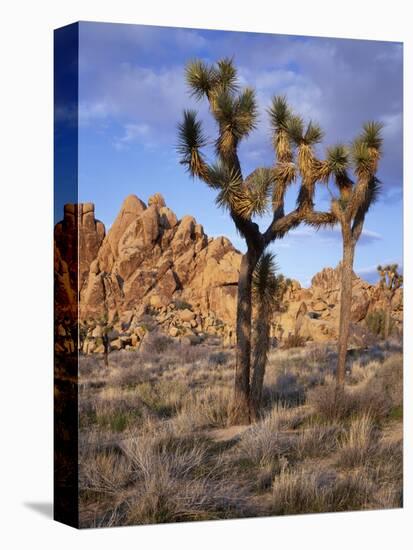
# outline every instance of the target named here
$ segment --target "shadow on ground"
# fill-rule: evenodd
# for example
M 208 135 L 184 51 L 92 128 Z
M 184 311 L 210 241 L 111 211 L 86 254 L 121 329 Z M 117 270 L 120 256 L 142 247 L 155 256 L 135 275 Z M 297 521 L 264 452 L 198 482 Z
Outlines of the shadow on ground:
M 27 502 L 23 503 L 25 507 L 30 509 L 36 512 L 41 515 L 50 519 L 53 519 L 53 503 L 51 502 Z

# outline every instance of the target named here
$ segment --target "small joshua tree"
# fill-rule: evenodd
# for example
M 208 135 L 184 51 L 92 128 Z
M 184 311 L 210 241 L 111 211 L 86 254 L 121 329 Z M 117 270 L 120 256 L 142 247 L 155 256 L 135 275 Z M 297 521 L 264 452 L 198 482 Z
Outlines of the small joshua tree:
M 403 284 L 403 276 L 398 273 L 398 263 L 384 266 L 379 265 L 377 268 L 380 278 L 380 287 L 383 291 L 386 302 L 386 306 L 384 322 L 384 332 L 383 335 L 385 340 L 390 336 L 392 300 L 396 292 Z
M 103 352 L 104 365 L 107 369 L 109 366 L 109 356 L 110 348 L 109 333 L 113 330 L 114 326 L 114 321 L 109 322 L 107 313 L 100 318 L 97 323 L 101 329 L 101 337 L 104 351 Z
M 270 325 L 273 314 L 281 309 L 283 297 L 290 283 L 290 279 L 285 279 L 282 274 L 276 275 L 278 267 L 275 261 L 274 255 L 270 253 L 264 253 L 258 262 L 253 274 L 252 285 L 252 292 L 253 300 L 256 306 L 256 311 L 254 331 L 255 335 L 253 353 L 251 391 L 251 413 L 254 420 L 258 417 L 261 405 L 263 385 L 267 360 L 270 344 Z
M 351 315 L 353 269 L 356 244 L 361 236 L 366 214 L 377 199 L 380 188 L 380 183 L 376 176 L 379 161 L 381 157 L 382 141 L 381 133 L 382 125 L 376 122 L 369 122 L 364 124 L 362 133 L 353 143 L 349 149 L 342 145 L 338 145 L 328 150 L 326 161 L 321 165 L 320 173 L 326 184 L 333 175 L 340 197 L 333 197 L 332 204 L 332 210 L 341 227 L 343 247 L 343 254 L 341 266 L 341 296 L 338 347 L 338 358 L 336 375 L 338 388 L 343 387 L 345 379 L 347 350 L 350 329 Z M 349 167 L 353 168 L 355 181 L 349 176 Z
M 212 66 L 198 60 L 189 63 L 186 69 L 186 79 L 192 94 L 198 100 L 206 99 L 217 129 L 217 136 L 214 142 L 217 163 L 213 164 L 208 163 L 203 150 L 210 142 L 205 135 L 196 111 L 184 110 L 183 121 L 178 125 L 180 162 L 185 165 L 192 176 L 200 179 L 217 192 L 216 204 L 228 210 L 237 230 L 245 240 L 247 250 L 242 257 L 238 284 L 236 326 L 236 360 L 234 394 L 230 419 L 232 423 L 249 423 L 251 419 L 250 381 L 251 353 L 252 279 L 255 267 L 268 245 L 303 222 L 316 227 L 334 224 L 337 220 L 332 212 L 315 212 L 313 200 L 316 185 L 319 180 L 321 163 L 314 154 L 314 145 L 322 140 L 323 134 L 319 126 L 311 122 L 306 127 L 300 117 L 293 115 L 284 97 L 274 97 L 268 112 L 272 129 L 272 135 L 276 161 L 273 166 L 257 168 L 249 177 L 244 177 L 238 155 L 239 144 L 256 128 L 257 108 L 254 90 L 250 88 L 240 89 L 235 66 L 231 59 L 222 59 Z M 288 213 L 284 212 L 285 195 L 288 188 L 297 179 L 301 179 L 296 207 Z M 254 220 L 272 208 L 272 221 L 263 233 Z

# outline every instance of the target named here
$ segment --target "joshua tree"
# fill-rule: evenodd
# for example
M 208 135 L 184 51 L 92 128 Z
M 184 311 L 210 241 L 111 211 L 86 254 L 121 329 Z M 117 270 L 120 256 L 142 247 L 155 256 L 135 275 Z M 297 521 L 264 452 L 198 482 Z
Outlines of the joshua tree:
M 285 279 L 282 274 L 276 275 L 278 267 L 275 261 L 273 254 L 267 252 L 263 254 L 258 262 L 253 274 L 252 285 L 252 294 L 256 309 L 255 322 L 254 331 L 255 335 L 253 351 L 253 363 L 251 387 L 251 416 L 256 419 L 259 414 L 261 403 L 264 378 L 270 342 L 270 323 L 273 313 L 280 310 L 282 299 L 290 283 L 290 279 Z
M 320 170 L 327 185 L 330 175 L 334 177 L 336 185 L 339 191 L 339 197 L 332 200 L 332 211 L 340 224 L 341 228 L 343 247 L 343 254 L 341 266 L 341 297 L 338 348 L 337 379 L 337 388 L 343 387 L 345 379 L 345 367 L 351 318 L 352 284 L 355 247 L 361 235 L 366 215 L 371 206 L 377 199 L 380 188 L 380 183 L 376 176 L 379 161 L 381 157 L 382 140 L 381 135 L 382 124 L 375 122 L 369 122 L 364 124 L 362 133 L 353 143 L 349 149 L 342 145 L 330 148 L 327 152 L 327 157 Z M 353 167 L 355 182 L 349 175 L 349 167 Z
M 386 302 L 386 306 L 384 324 L 384 339 L 388 338 L 390 334 L 392 300 L 395 294 L 397 289 L 403 285 L 403 276 L 398 273 L 398 263 L 384 266 L 379 265 L 377 268 L 380 276 L 380 286 L 383 291 Z
M 251 296 L 253 272 L 266 247 L 276 239 L 281 238 L 291 229 L 303 222 L 317 227 L 336 223 L 336 218 L 332 212 L 314 212 L 313 198 L 321 164 L 314 154 L 313 146 L 322 140 L 322 130 L 311 121 L 305 129 L 301 118 L 294 116 L 283 97 L 274 97 L 268 112 L 271 122 L 276 161 L 272 167 L 260 167 L 244 179 L 238 154 L 239 144 L 256 128 L 257 108 L 254 89 L 249 88 L 239 89 L 236 70 L 231 59 L 223 59 L 211 66 L 197 60 L 190 63 L 186 69 L 186 79 L 193 96 L 198 100 L 206 99 L 217 128 L 217 136 L 214 142 L 216 158 L 216 164 L 209 164 L 202 149 L 210 143 L 206 137 L 196 112 L 191 110 L 184 111 L 183 120 L 179 125 L 179 139 L 178 150 L 183 164 L 192 176 L 197 177 L 218 192 L 216 200 L 218 205 L 228 210 L 237 230 L 245 240 L 247 250 L 242 256 L 238 286 L 236 326 L 236 362 L 234 396 L 231 417 L 231 423 L 249 423 L 251 418 L 250 401 L 251 329 L 252 301 Z M 285 194 L 288 187 L 299 176 L 301 181 L 296 208 L 285 214 L 284 207 Z M 253 218 L 266 212 L 272 206 L 272 221 L 263 233 Z
M 104 364 L 107 369 L 109 366 L 109 334 L 113 329 L 113 323 L 108 322 L 108 315 L 104 314 L 99 320 L 98 318 L 97 325 L 100 327 L 101 331 L 100 331 L 103 348 L 103 354 Z

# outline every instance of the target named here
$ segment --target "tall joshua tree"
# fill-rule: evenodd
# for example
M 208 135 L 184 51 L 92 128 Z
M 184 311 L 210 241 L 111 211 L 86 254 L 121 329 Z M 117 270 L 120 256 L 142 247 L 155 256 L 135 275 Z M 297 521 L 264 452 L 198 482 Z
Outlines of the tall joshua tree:
M 244 179 L 238 153 L 239 144 L 256 128 L 257 108 L 254 89 L 248 88 L 240 89 L 234 64 L 231 59 L 222 59 L 212 66 L 198 60 L 189 63 L 186 69 L 186 80 L 192 94 L 198 100 L 206 100 L 217 129 L 217 135 L 214 141 L 216 160 L 214 164 L 208 164 L 203 149 L 209 142 L 195 111 L 189 110 L 184 111 L 182 122 L 178 125 L 179 137 L 178 149 L 182 164 L 186 166 L 191 175 L 200 179 L 217 192 L 216 203 L 228 210 L 237 230 L 245 240 L 247 250 L 242 257 L 238 284 L 236 326 L 236 362 L 234 392 L 231 417 L 231 423 L 248 423 L 251 419 L 250 383 L 251 352 L 252 278 L 256 265 L 267 246 L 276 239 L 282 238 L 288 231 L 303 222 L 319 227 L 337 222 L 333 212 L 314 212 L 313 199 L 320 163 L 314 156 L 313 146 L 322 139 L 321 128 L 310 122 L 305 130 L 303 121 L 292 113 L 284 97 L 274 97 L 268 113 L 271 122 L 276 161 L 272 167 L 259 167 Z M 284 210 L 285 193 L 288 187 L 300 175 L 301 183 L 296 207 L 287 214 Z M 273 219 L 263 233 L 253 219 L 269 210 L 271 204 Z
M 263 385 L 270 342 L 270 324 L 273 314 L 280 309 L 283 297 L 290 283 L 290 279 L 285 279 L 282 274 L 275 274 L 278 268 L 273 254 L 265 252 L 258 262 L 253 274 L 252 285 L 252 294 L 254 303 L 256 307 L 254 332 L 255 334 L 253 352 L 251 390 L 251 414 L 254 419 L 258 417 L 261 405 Z
M 383 291 L 386 302 L 386 306 L 384 324 L 384 338 L 386 339 L 390 336 L 391 315 L 392 301 L 397 289 L 403 285 L 403 276 L 398 271 L 398 263 L 384 266 L 379 265 L 377 268 L 380 278 L 380 286 Z
M 333 176 L 340 196 L 332 199 L 332 210 L 341 227 L 343 250 L 341 277 L 341 294 L 338 349 L 338 358 L 336 375 L 338 388 L 342 388 L 345 380 L 345 368 L 349 335 L 351 316 L 353 265 L 356 245 L 362 233 L 366 214 L 377 199 L 380 188 L 380 183 L 376 176 L 379 161 L 381 157 L 382 141 L 381 133 L 382 125 L 376 122 L 365 123 L 361 135 L 355 139 L 350 148 L 340 145 L 328 149 L 326 159 L 322 164 L 320 170 L 323 179 L 328 183 L 329 178 Z M 349 168 L 353 167 L 354 180 L 349 176 Z

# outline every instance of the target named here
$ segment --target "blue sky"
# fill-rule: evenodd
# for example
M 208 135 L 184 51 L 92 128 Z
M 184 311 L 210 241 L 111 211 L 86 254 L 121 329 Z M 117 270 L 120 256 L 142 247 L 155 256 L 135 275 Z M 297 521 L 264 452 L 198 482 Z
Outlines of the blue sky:
M 382 197 L 367 216 L 364 233 L 357 248 L 355 266 L 357 273 L 370 280 L 374 280 L 375 265 L 392 261 L 402 262 L 402 45 L 398 43 L 305 37 L 113 24 L 81 23 L 79 55 L 79 201 L 95 203 L 97 217 L 110 227 L 126 195 L 133 193 L 145 201 L 155 192 L 160 192 L 179 218 L 188 213 L 194 216 L 210 236 L 227 235 L 241 251 L 244 245 L 227 214 L 217 209 L 214 202 L 215 193 L 200 182 L 190 178 L 179 163 L 176 151 L 176 127 L 184 108 L 197 108 L 211 138 L 215 137 L 215 129 L 206 105 L 190 98 L 184 79 L 184 67 L 189 59 L 200 58 L 211 63 L 224 56 L 233 57 L 238 68 L 240 83 L 256 88 L 260 116 L 258 129 L 239 147 L 243 173 L 247 174 L 259 166 L 270 166 L 274 161 L 266 109 L 273 94 L 285 94 L 291 106 L 307 120 L 316 120 L 327 133 L 319 155 L 326 146 L 339 142 L 348 142 L 356 136 L 364 121 L 374 119 L 384 122 L 384 153 L 379 172 L 383 185 Z M 335 266 L 341 258 L 341 238 L 338 230 L 315 231 L 302 225 L 273 246 L 282 271 L 307 286 L 312 276 L 324 266 Z M 329 198 L 324 188 L 317 193 L 317 207 L 328 209 Z M 287 207 L 293 208 L 297 189 L 292 186 L 287 197 Z M 269 221 L 264 218 L 258 222 L 263 230 Z

